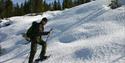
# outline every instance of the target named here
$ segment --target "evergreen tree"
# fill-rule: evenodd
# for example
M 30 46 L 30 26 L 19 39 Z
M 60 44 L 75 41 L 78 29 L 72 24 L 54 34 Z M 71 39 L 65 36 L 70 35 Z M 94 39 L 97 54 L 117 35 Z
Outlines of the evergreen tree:
M 20 12 L 20 15 L 24 15 L 25 14 L 24 9 L 24 4 L 22 2 L 20 8 L 19 14 Z
M 58 0 L 57 5 L 58 10 L 62 10 L 62 6 L 60 2 L 60 0 Z
M 78 0 L 74 0 L 73 2 L 73 6 L 75 6 L 79 5 L 78 2 Z
M 2 54 L 2 49 L 0 44 L 0 57 Z
M 54 0 L 53 8 L 54 10 L 58 10 L 58 5 L 56 0 Z
M 53 2 L 49 4 L 50 8 L 49 10 L 54 11 L 54 3 Z
M 92 0 L 74 0 L 74 6 L 75 6 L 86 3 L 90 2 Z
M 0 17 L 3 18 L 13 16 L 13 4 L 11 0 L 1 0 L 0 3 Z
M 57 10 L 61 10 L 66 8 L 70 8 L 81 4 L 89 2 L 91 0 L 64 0 L 63 3 L 60 3 L 60 0 L 54 0 L 54 2 L 48 4 L 47 2 L 46 4 L 46 0 L 27 0 L 29 1 L 25 0 L 25 2 L 21 4 L 22 5 L 17 4 L 13 6 L 13 4 L 11 0 L 0 0 L 0 18 L 9 17 L 15 15 L 19 15 L 17 16 L 23 15 L 29 13 L 37 13 L 44 12 L 50 10 L 52 11 Z
M 24 0 L 26 1 L 25 2 L 23 8 L 24 13 L 26 14 L 30 12 L 30 6 L 29 1 Z
M 34 12 L 33 8 L 34 9 L 33 5 L 34 7 L 34 2 L 33 4 L 34 0 L 29 0 L 29 3 L 30 7 L 29 5 L 30 11 L 30 13 L 33 13 Z
M 84 0 L 84 3 L 87 3 L 91 1 L 92 0 Z
M 36 2 L 35 6 L 36 4 L 36 12 L 42 12 L 46 9 L 42 6 L 45 6 L 43 4 L 43 0 L 35 0 Z
M 44 0 L 42 8 L 43 7 L 44 8 L 43 11 L 44 12 L 49 10 L 50 8 L 49 4 L 47 4 L 45 0 Z
M 3 7 L 3 0 L 0 0 L 0 18 L 4 18 L 2 17 Z
M 64 0 L 62 6 L 63 4 L 63 9 L 67 8 L 71 8 L 72 6 L 72 0 Z
M 44 10 L 43 5 L 43 0 L 29 0 L 30 4 L 29 3 L 30 7 L 30 11 L 34 13 L 37 12 L 42 12 Z
M 83 4 L 87 1 L 85 0 L 79 0 L 80 2 L 80 4 Z
M 113 9 L 117 8 L 121 6 L 119 2 L 119 0 L 111 0 L 111 4 L 108 5 Z
M 14 15 L 19 16 L 20 14 L 20 8 L 18 3 L 17 3 L 14 8 Z

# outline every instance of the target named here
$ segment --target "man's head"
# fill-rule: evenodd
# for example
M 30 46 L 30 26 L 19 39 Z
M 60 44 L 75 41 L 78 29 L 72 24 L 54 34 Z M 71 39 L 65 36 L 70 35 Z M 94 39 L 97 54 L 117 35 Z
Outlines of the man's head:
M 35 21 L 31 23 L 33 24 L 31 25 L 36 25 L 38 23 Z
M 45 17 L 41 20 L 40 24 L 45 25 L 47 23 L 48 19 Z

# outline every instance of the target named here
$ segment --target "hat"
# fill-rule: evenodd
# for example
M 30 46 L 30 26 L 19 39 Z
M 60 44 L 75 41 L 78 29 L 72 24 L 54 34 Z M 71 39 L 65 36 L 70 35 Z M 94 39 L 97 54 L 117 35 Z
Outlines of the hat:
M 40 23 L 44 22 L 42 21 L 46 22 L 48 21 L 48 20 L 45 16 L 41 21 Z
M 36 25 L 38 23 L 35 21 L 31 23 L 33 24 L 31 25 Z

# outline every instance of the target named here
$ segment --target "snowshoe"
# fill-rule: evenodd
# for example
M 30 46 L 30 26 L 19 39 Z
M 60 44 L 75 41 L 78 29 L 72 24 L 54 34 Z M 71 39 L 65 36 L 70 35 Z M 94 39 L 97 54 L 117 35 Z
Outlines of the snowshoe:
M 43 61 L 48 59 L 50 56 L 45 56 L 42 58 L 36 59 L 35 62 L 36 63 L 40 62 L 38 61 Z

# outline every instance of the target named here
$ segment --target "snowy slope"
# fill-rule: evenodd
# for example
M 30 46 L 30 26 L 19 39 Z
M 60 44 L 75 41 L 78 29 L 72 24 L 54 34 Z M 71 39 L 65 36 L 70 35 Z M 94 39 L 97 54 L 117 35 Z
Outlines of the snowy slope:
M 8 18 L 13 22 L 12 25 L 8 25 L 10 26 L 0 28 L 0 44 L 4 50 L 5 50 L 3 55 L 1 56 L 0 57 L 0 63 L 21 63 L 25 61 L 25 63 L 27 63 L 28 59 L 28 57 L 27 57 L 30 51 L 30 44 L 25 45 L 23 44 L 27 42 L 25 40 L 21 35 L 21 34 L 26 32 L 26 30 L 30 27 L 32 22 L 35 21 L 39 22 L 42 18 L 42 17 L 46 17 L 49 18 L 49 21 L 46 26 L 46 30 L 48 30 L 51 28 L 53 28 L 54 29 L 47 43 L 48 44 L 47 53 L 46 55 L 51 55 L 51 57 L 47 60 L 43 62 L 38 62 L 41 63 L 125 63 L 125 7 L 124 5 L 121 7 L 117 9 L 113 10 L 109 9 L 106 5 L 107 2 L 103 0 L 98 0 L 89 3 L 74 7 L 74 8 L 63 10 L 65 11 L 60 11 L 48 12 L 44 13 L 41 17 L 40 15 L 36 16 L 20 16 Z M 40 52 L 41 46 L 39 46 L 38 49 L 35 59 L 39 57 L 38 56 Z M 46 37 L 44 37 L 44 40 L 46 40 Z
M 119 2 L 123 5 L 125 5 L 125 0 L 119 0 Z

